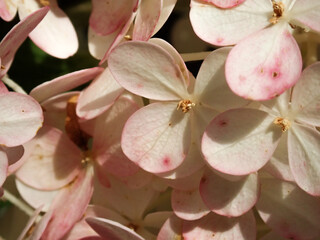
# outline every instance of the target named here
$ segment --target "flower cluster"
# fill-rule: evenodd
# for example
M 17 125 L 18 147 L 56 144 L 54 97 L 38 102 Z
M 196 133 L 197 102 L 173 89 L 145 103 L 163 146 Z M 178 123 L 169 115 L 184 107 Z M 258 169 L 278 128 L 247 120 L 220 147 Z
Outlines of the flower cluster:
M 320 39 L 320 3 L 315 0 L 191 0 L 188 8 L 190 21 L 194 32 L 200 39 L 215 47 L 213 51 L 202 53 L 200 59 L 191 59 L 199 53 L 181 54 L 168 42 L 155 36 L 181 1 L 173 0 L 92 0 L 88 28 L 88 49 L 92 57 L 99 60 L 97 66 L 77 70 L 44 82 L 26 94 L 7 75 L 17 50 L 28 36 L 45 52 L 57 58 L 68 58 L 78 50 L 77 31 L 56 0 L 38 0 L 16 1 L 2 0 L 0 4 L 0 18 L 10 22 L 18 11 L 21 20 L 0 42 L 1 77 L 0 86 L 0 196 L 28 213 L 30 218 L 20 233 L 15 232 L 13 239 L 53 240 L 64 239 L 168 240 L 209 239 L 247 240 L 290 239 L 315 240 L 320 238 L 320 68 L 316 49 Z M 190 59 L 203 60 L 196 74 L 190 71 L 187 66 Z M 13 179 L 20 198 L 13 196 L 9 191 L 9 178 Z M 10 92 L 4 84 L 15 90 Z

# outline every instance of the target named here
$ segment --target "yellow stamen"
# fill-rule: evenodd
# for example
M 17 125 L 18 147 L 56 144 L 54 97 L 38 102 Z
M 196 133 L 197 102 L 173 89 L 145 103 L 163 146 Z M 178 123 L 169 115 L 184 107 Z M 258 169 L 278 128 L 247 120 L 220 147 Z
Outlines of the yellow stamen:
M 283 14 L 284 10 L 284 4 L 281 2 L 277 2 L 274 0 L 272 0 L 273 8 L 273 15 L 271 19 L 269 19 L 269 22 L 273 24 L 276 24 L 278 22 L 279 18 L 281 18 Z
M 191 111 L 191 108 L 195 106 L 195 103 L 194 103 L 189 100 L 182 100 L 178 103 L 177 108 L 177 110 L 181 109 L 183 113 L 187 113 L 190 109 Z
M 282 132 L 284 132 L 288 130 L 291 126 L 291 122 L 288 119 L 280 117 L 278 117 L 272 122 L 275 124 L 281 127 Z

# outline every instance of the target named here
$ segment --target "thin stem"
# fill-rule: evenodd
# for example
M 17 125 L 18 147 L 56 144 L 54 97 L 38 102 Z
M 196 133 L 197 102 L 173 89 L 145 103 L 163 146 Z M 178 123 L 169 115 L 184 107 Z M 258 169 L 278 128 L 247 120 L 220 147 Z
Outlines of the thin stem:
M 3 194 L 2 198 L 8 200 L 10 202 L 25 213 L 29 216 L 32 216 L 34 212 L 34 210 L 24 202 L 20 199 L 15 196 L 5 189 L 4 190 L 4 196 Z
M 204 52 L 188 53 L 182 53 L 181 56 L 185 62 L 194 61 L 204 60 L 212 51 L 208 51 Z
M 16 92 L 18 93 L 27 94 L 22 87 L 15 82 L 11 79 L 7 76 L 9 75 L 5 75 L 2 79 L 2 80 L 5 84 Z

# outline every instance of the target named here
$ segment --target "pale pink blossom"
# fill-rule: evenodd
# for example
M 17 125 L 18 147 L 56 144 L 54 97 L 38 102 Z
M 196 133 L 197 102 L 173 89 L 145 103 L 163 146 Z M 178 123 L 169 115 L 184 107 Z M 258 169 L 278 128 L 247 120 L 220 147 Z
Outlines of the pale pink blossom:
M 221 9 L 209 4 L 204 3 L 196 0 L 192 0 L 191 5 L 190 18 L 194 29 L 197 35 L 204 40 L 212 44 L 221 46 L 237 44 L 229 54 L 226 64 L 226 79 L 231 89 L 237 94 L 245 98 L 257 100 L 267 100 L 279 95 L 292 86 L 298 81 L 301 72 L 302 64 L 301 54 L 298 46 L 292 35 L 293 29 L 300 27 L 307 31 L 312 30 L 319 33 L 320 6 L 317 1 L 291 0 L 278 1 L 262 0 L 247 0 L 241 4 L 231 9 Z
M 202 156 L 199 151 L 199 141 L 205 125 L 219 112 L 232 106 L 241 106 L 247 102 L 232 93 L 227 87 L 224 77 L 224 63 L 229 49 L 221 49 L 214 52 L 206 59 L 202 65 L 196 80 L 189 73 L 181 58 L 172 46 L 163 41 L 154 40 L 149 43 L 143 42 L 133 42 L 123 43 L 113 50 L 108 61 L 110 70 L 113 75 L 122 87 L 138 95 L 157 101 L 140 109 L 131 116 L 125 125 L 122 136 L 122 148 L 127 157 L 145 170 L 153 173 L 170 175 L 174 178 L 189 175 L 201 168 L 205 164 L 197 159 Z M 174 172 L 181 164 L 178 174 Z
M 319 63 L 315 63 L 304 70 L 299 81 L 293 90 L 292 95 L 287 91 L 276 99 L 264 103 L 264 111 L 255 109 L 235 109 L 227 111 L 217 116 L 209 125 L 203 137 L 202 144 L 202 152 L 209 165 L 217 170 L 228 174 L 237 175 L 245 175 L 256 171 L 263 167 L 273 155 L 281 137 L 287 138 L 287 143 L 282 142 L 276 157 L 273 161 L 273 167 L 266 168 L 275 176 L 281 177 L 286 180 L 291 180 L 290 171 L 294 179 L 301 188 L 310 194 L 319 196 L 320 192 L 319 188 L 320 170 L 319 166 L 320 146 L 320 134 L 315 127 L 320 125 L 319 120 L 319 73 L 320 67 Z M 290 169 L 286 166 L 289 161 Z M 288 130 L 287 136 L 285 135 Z

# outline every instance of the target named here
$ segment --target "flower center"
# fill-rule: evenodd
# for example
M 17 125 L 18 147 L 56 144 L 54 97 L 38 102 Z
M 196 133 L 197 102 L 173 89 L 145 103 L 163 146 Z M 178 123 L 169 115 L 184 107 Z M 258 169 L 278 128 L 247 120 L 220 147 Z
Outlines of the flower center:
M 270 23 L 275 24 L 278 22 L 279 18 L 281 18 L 283 14 L 284 10 L 284 4 L 281 2 L 277 2 L 274 0 L 272 0 L 273 9 L 273 13 L 272 17 L 269 21 Z
M 275 124 L 281 127 L 282 132 L 284 132 L 288 130 L 291 126 L 291 122 L 288 119 L 280 117 L 278 117 L 272 122 Z
M 178 103 L 177 108 L 177 110 L 181 109 L 183 113 L 187 113 L 190 110 L 195 106 L 195 103 L 194 103 L 189 100 L 182 100 Z

